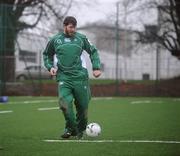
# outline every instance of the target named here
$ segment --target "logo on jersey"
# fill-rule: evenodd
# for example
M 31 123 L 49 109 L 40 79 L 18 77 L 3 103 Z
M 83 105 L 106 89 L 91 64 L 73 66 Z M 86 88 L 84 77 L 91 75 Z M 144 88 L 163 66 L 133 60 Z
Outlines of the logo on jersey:
M 59 39 L 58 39 L 55 41 L 59 44 L 62 44 L 62 41 Z
M 70 38 L 65 38 L 64 41 L 67 42 L 71 42 Z

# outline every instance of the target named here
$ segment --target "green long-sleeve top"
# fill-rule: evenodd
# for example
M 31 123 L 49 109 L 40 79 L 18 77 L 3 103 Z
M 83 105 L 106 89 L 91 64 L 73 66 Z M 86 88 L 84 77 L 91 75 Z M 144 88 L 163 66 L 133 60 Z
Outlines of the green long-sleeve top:
M 43 53 L 43 58 L 45 67 L 50 71 L 50 70 L 53 66 L 53 59 L 55 54 L 56 54 L 57 60 L 57 65 L 58 69 L 57 74 L 57 81 L 66 80 L 83 80 L 88 79 L 88 74 L 87 69 L 82 66 L 82 64 L 81 55 L 84 50 L 89 54 L 92 65 L 93 70 L 97 70 L 100 69 L 100 61 L 99 57 L 98 52 L 95 46 L 90 43 L 85 35 L 84 35 L 77 32 L 72 36 L 70 37 L 63 33 L 60 33 L 54 36 L 48 43 L 46 48 Z

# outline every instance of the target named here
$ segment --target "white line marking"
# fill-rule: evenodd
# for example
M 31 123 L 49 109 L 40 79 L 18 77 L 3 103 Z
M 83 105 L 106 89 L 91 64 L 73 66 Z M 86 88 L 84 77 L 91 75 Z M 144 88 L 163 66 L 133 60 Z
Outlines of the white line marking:
M 9 111 L 0 111 L 0 114 L 7 113 L 12 113 L 14 111 L 10 110 L 7 110 Z
M 132 101 L 131 104 L 136 104 L 147 103 L 151 103 L 151 101 L 147 100 L 143 100 L 145 101 Z
M 45 142 L 50 142 L 50 143 L 54 142 L 67 143 L 71 142 L 72 143 L 152 143 L 167 144 L 180 144 L 180 141 L 170 141 L 154 140 L 42 140 Z
M 96 97 L 92 98 L 92 100 L 112 100 L 114 98 L 110 97 Z
M 19 101 L 8 102 L 8 104 L 29 104 L 40 103 L 44 102 L 49 103 L 56 103 L 59 101 L 57 100 L 31 100 L 29 101 L 21 101 L 17 102 Z M 96 98 L 92 98 L 92 100 L 101 100 L 105 99 L 106 100 L 110 100 L 114 98 L 110 97 L 94 97 Z
M 129 103 L 134 104 L 138 104 L 151 103 L 162 103 L 162 101 L 155 101 L 145 100 L 143 101 L 132 101 Z
M 180 101 L 180 98 L 175 98 L 177 99 L 173 99 L 173 101 Z
M 38 108 L 39 112 L 40 111 L 52 110 L 56 110 L 60 108 L 58 107 L 48 107 L 46 108 Z
M 18 101 L 14 102 L 8 102 L 8 104 L 27 104 L 40 103 L 44 102 L 48 103 L 46 102 L 51 103 L 58 102 L 58 100 L 33 100 L 31 101 L 22 101 L 16 102 Z

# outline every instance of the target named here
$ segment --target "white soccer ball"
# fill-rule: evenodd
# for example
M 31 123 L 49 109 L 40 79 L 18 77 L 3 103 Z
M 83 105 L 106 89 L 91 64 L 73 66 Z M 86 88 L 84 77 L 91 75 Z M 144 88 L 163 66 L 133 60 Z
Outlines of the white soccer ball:
M 101 128 L 99 124 L 95 123 L 92 123 L 88 124 L 86 128 L 86 132 L 87 136 L 94 137 L 95 137 L 99 136 L 101 132 Z

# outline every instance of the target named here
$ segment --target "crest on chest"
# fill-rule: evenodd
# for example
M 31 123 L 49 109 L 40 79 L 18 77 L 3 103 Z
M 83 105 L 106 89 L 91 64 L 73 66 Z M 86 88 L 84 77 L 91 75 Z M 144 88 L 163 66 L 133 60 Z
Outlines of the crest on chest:
M 71 42 L 71 39 L 69 38 L 64 38 L 64 42 L 66 43 Z

